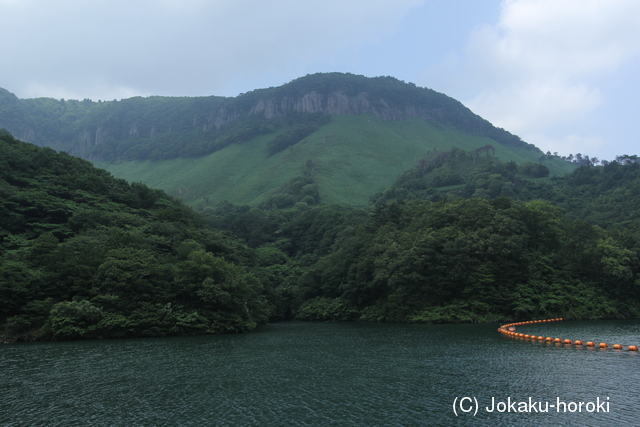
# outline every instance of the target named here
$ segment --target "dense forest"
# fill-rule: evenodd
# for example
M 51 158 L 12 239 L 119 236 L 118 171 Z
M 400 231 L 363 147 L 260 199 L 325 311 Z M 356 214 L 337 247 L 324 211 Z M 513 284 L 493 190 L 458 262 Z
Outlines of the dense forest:
M 401 175 L 392 186 L 371 196 L 371 203 L 379 205 L 393 201 L 427 200 L 436 201 L 445 198 L 475 198 L 479 197 L 493 199 L 501 197 L 524 201 L 545 200 L 561 208 L 571 217 L 585 220 L 605 228 L 635 227 L 640 209 L 640 166 L 637 156 L 622 155 L 610 162 L 604 162 L 603 166 L 585 165 L 566 175 L 550 177 L 548 168 L 543 163 L 527 162 L 518 165 L 514 162 L 504 162 L 490 155 L 479 155 L 478 150 L 468 151 L 454 148 L 448 151 L 429 153 L 412 168 Z
M 314 159 L 308 159 L 298 175 L 273 191 L 260 203 L 252 206 L 204 201 L 191 208 L 160 190 L 120 179 L 80 158 L 20 141 L 0 130 L 0 333 L 4 340 L 55 340 L 245 332 L 264 322 L 287 319 L 416 322 L 494 322 L 546 317 L 582 319 L 640 317 L 640 167 L 637 156 L 624 155 L 597 167 L 592 161 L 568 174 L 552 176 L 545 163 L 504 161 L 496 156 L 493 144 L 469 150 L 457 148 L 430 151 L 386 189 L 371 195 L 369 206 L 325 205 Z M 273 155 L 301 141 L 332 118 L 321 112 L 303 112 L 276 119 L 288 126 L 266 145 Z M 273 132 L 267 118 L 255 116 L 256 132 Z M 294 94 L 298 81 L 285 87 Z M 315 90 L 323 90 L 321 77 Z
M 265 291 L 255 272 L 256 252 L 219 232 L 204 226 L 202 218 L 191 209 L 160 191 L 115 178 L 84 160 L 16 140 L 3 130 L 0 136 L 0 218 L 0 321 L 6 339 L 64 339 L 133 336 L 156 336 L 249 331 L 269 317 L 270 308 L 265 298 Z
M 559 316 L 576 319 L 640 316 L 640 235 L 638 227 L 640 164 L 613 162 L 604 167 L 585 166 L 566 176 L 549 178 L 542 164 L 516 165 L 456 149 L 422 160 L 382 194 L 371 196 L 378 203 L 372 210 L 338 206 L 299 206 L 292 209 L 273 209 L 271 203 L 255 208 L 226 204 L 200 210 L 211 226 L 232 232 L 252 247 L 278 254 L 278 270 L 298 301 L 293 315 L 298 319 L 421 322 L 493 321 Z

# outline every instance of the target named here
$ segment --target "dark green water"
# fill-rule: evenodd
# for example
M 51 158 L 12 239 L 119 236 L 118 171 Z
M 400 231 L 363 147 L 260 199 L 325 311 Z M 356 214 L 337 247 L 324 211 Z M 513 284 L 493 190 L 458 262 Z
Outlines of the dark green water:
M 269 325 L 245 335 L 0 345 L 0 426 L 174 426 L 178 425 L 263 426 L 348 426 L 489 425 L 493 426 L 638 424 L 640 417 L 640 394 L 637 389 L 640 378 L 640 355 L 626 351 L 576 349 L 506 338 L 496 331 L 497 325 L 420 325 L 294 322 Z M 640 344 L 640 321 L 570 322 L 523 327 L 522 331 L 564 338 L 602 341 L 625 344 Z M 538 403 L 527 411 L 550 405 L 548 413 L 506 412 L 491 411 L 492 400 L 508 402 L 509 396 L 517 411 L 519 401 Z M 558 413 L 556 407 L 558 397 L 567 407 Z M 583 402 L 582 412 L 568 412 L 579 404 Z M 586 412 L 595 409 L 600 398 L 600 412 Z M 456 397 L 458 415 L 453 414 Z M 477 399 L 479 412 L 473 416 Z

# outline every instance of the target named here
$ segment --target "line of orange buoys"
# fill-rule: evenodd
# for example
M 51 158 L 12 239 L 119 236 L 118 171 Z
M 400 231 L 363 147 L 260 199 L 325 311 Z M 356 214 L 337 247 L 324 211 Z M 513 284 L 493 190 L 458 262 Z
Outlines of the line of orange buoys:
M 595 341 L 587 341 L 586 344 L 579 340 L 575 340 L 547 337 L 520 333 L 516 332 L 516 326 L 559 321 L 563 321 L 563 318 L 556 318 L 554 319 L 534 320 L 522 322 L 511 323 L 503 325 L 498 328 L 498 331 L 505 335 L 515 338 L 520 338 L 546 342 L 550 343 L 563 344 L 567 346 L 572 346 L 580 347 L 584 345 L 588 347 L 596 347 Z M 629 345 L 627 348 L 628 351 L 638 351 L 638 346 L 634 345 Z M 609 348 L 609 343 L 599 343 L 598 348 L 605 349 Z M 613 349 L 622 351 L 623 347 L 621 344 L 613 344 Z

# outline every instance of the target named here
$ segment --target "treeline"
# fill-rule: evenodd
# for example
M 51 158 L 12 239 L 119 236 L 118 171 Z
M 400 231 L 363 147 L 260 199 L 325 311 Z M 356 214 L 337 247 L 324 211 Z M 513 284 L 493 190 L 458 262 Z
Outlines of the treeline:
M 19 99 L 4 89 L 0 89 L 0 126 L 11 130 L 18 137 L 41 146 L 48 146 L 94 161 L 158 160 L 202 156 L 236 143 L 242 143 L 255 137 L 273 132 L 284 124 L 277 118 L 267 119 L 260 115 L 252 115 L 226 110 L 225 106 L 232 103 L 229 98 L 217 97 L 135 97 L 119 101 L 59 100 L 49 98 Z
M 513 161 L 504 162 L 492 156 L 471 151 L 455 148 L 443 152 L 431 151 L 417 163 L 416 167 L 399 176 L 394 184 L 384 191 L 372 194 L 370 202 L 377 205 L 396 200 L 426 200 L 437 201 L 446 196 L 463 198 L 480 197 L 490 198 L 507 197 L 523 200 L 541 199 L 550 200 L 551 182 L 547 178 L 550 172 L 543 163 L 529 162 L 518 165 Z
M 289 317 L 312 320 L 352 320 L 422 322 L 466 322 L 563 316 L 576 319 L 630 317 L 640 316 L 640 246 L 638 192 L 640 165 L 612 163 L 604 167 L 583 167 L 564 177 L 550 178 L 544 165 L 534 163 L 519 165 L 454 149 L 447 153 L 436 153 L 420 162 L 415 170 L 407 171 L 387 193 L 404 196 L 380 201 L 372 211 L 341 206 L 312 206 L 293 209 L 277 209 L 272 205 L 255 208 L 227 205 L 203 211 L 209 224 L 228 231 L 278 260 L 277 270 L 291 305 L 286 309 Z M 584 220 L 579 217 L 598 203 L 600 207 Z M 561 208 L 543 198 L 549 198 L 567 208 Z M 443 178 L 454 175 L 455 185 Z
M 635 227 L 640 209 L 640 164 L 633 159 L 637 156 L 618 156 L 615 161 L 605 162 L 604 166 L 589 165 L 580 167 L 571 173 L 561 176 L 549 177 L 549 171 L 543 163 L 528 162 L 518 165 L 514 162 L 504 162 L 496 158 L 454 148 L 445 152 L 430 152 L 412 169 L 399 176 L 395 183 L 387 189 L 372 195 L 371 202 L 376 205 L 397 201 L 425 200 L 436 201 L 446 198 L 465 198 L 480 197 L 492 199 L 502 197 L 524 201 L 545 200 L 565 210 L 566 214 L 606 228 Z
M 10 130 L 17 137 L 41 146 L 48 146 L 86 159 L 115 161 L 121 159 L 129 160 L 151 153 L 155 147 L 148 142 L 163 134 L 199 134 L 208 124 L 211 113 L 223 107 L 224 97 L 135 97 L 118 101 L 67 100 L 47 98 L 19 99 L 4 89 L 0 89 L 0 126 Z M 174 137 L 182 147 L 181 138 Z
M 596 157 L 580 153 L 575 154 L 570 154 L 567 156 L 561 156 L 556 152 L 552 153 L 548 151 L 538 160 L 543 161 L 555 158 L 561 159 L 567 162 L 585 166 L 595 166 L 600 165 L 605 166 L 612 161 L 604 159 L 601 160 Z M 619 155 L 615 157 L 614 161 L 620 164 L 640 163 L 640 159 L 638 155 Z
M 417 322 L 487 322 L 557 316 L 576 319 L 636 317 L 640 314 L 640 294 L 635 282 L 640 278 L 640 234 L 608 232 L 594 225 L 564 215 L 561 209 L 542 201 L 521 202 L 502 197 L 492 200 L 481 198 L 402 202 L 381 205 L 372 212 L 341 206 L 322 206 L 299 210 L 228 209 L 209 213 L 208 222 L 231 231 L 271 260 L 264 265 L 279 282 L 271 284 L 281 299 L 284 317 L 308 320 L 343 320 Z
M 303 302 L 297 316 L 302 318 L 413 322 L 494 321 L 562 315 L 568 318 L 635 317 L 640 314 L 640 293 L 635 284 L 639 271 L 640 236 L 633 236 L 628 247 L 595 227 L 563 216 L 559 209 L 546 202 L 513 202 L 505 198 L 494 199 L 473 198 L 450 201 L 384 205 L 375 211 L 372 218 L 332 253 L 320 259 L 302 278 Z
M 219 232 L 206 227 L 200 215 L 164 193 L 139 184 L 130 184 L 94 167 L 88 162 L 54 150 L 20 142 L 2 130 L 0 134 L 0 299 L 0 328 L 5 339 L 67 339 L 178 335 L 248 331 L 268 318 L 273 310 L 265 296 L 268 292 L 261 283 L 256 252 Z
M 224 203 L 195 212 L 161 191 L 120 180 L 82 160 L 63 153 L 19 142 L 6 133 L 0 133 L 0 300 L 0 327 L 5 340 L 68 339 L 179 335 L 249 331 L 262 322 L 285 319 L 420 322 L 480 322 L 552 317 L 581 319 L 639 317 L 640 311 L 640 237 L 637 212 L 640 165 L 633 163 L 581 168 L 563 178 L 548 178 L 545 169 L 536 164 L 517 165 L 459 150 L 431 154 L 400 178 L 373 209 L 323 205 L 313 176 L 314 164 L 309 162 L 302 175 L 288 182 L 257 208 Z M 578 216 L 592 209 L 595 202 L 603 205 L 586 220 Z M 541 198 L 546 193 L 565 209 Z

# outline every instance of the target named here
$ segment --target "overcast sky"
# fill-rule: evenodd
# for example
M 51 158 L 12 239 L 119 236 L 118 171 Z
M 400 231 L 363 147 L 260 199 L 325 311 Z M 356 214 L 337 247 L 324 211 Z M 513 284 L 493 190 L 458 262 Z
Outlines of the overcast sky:
M 481 116 L 543 149 L 563 155 L 579 153 L 610 160 L 621 154 L 640 154 L 635 126 L 640 106 L 640 0 L 193 0 L 0 0 L 0 86 L 22 98 L 41 97 L 113 100 L 139 95 L 203 96 L 208 95 L 234 96 L 254 89 L 281 85 L 308 73 L 336 71 L 373 76 L 388 75 L 442 92 L 459 100 Z

